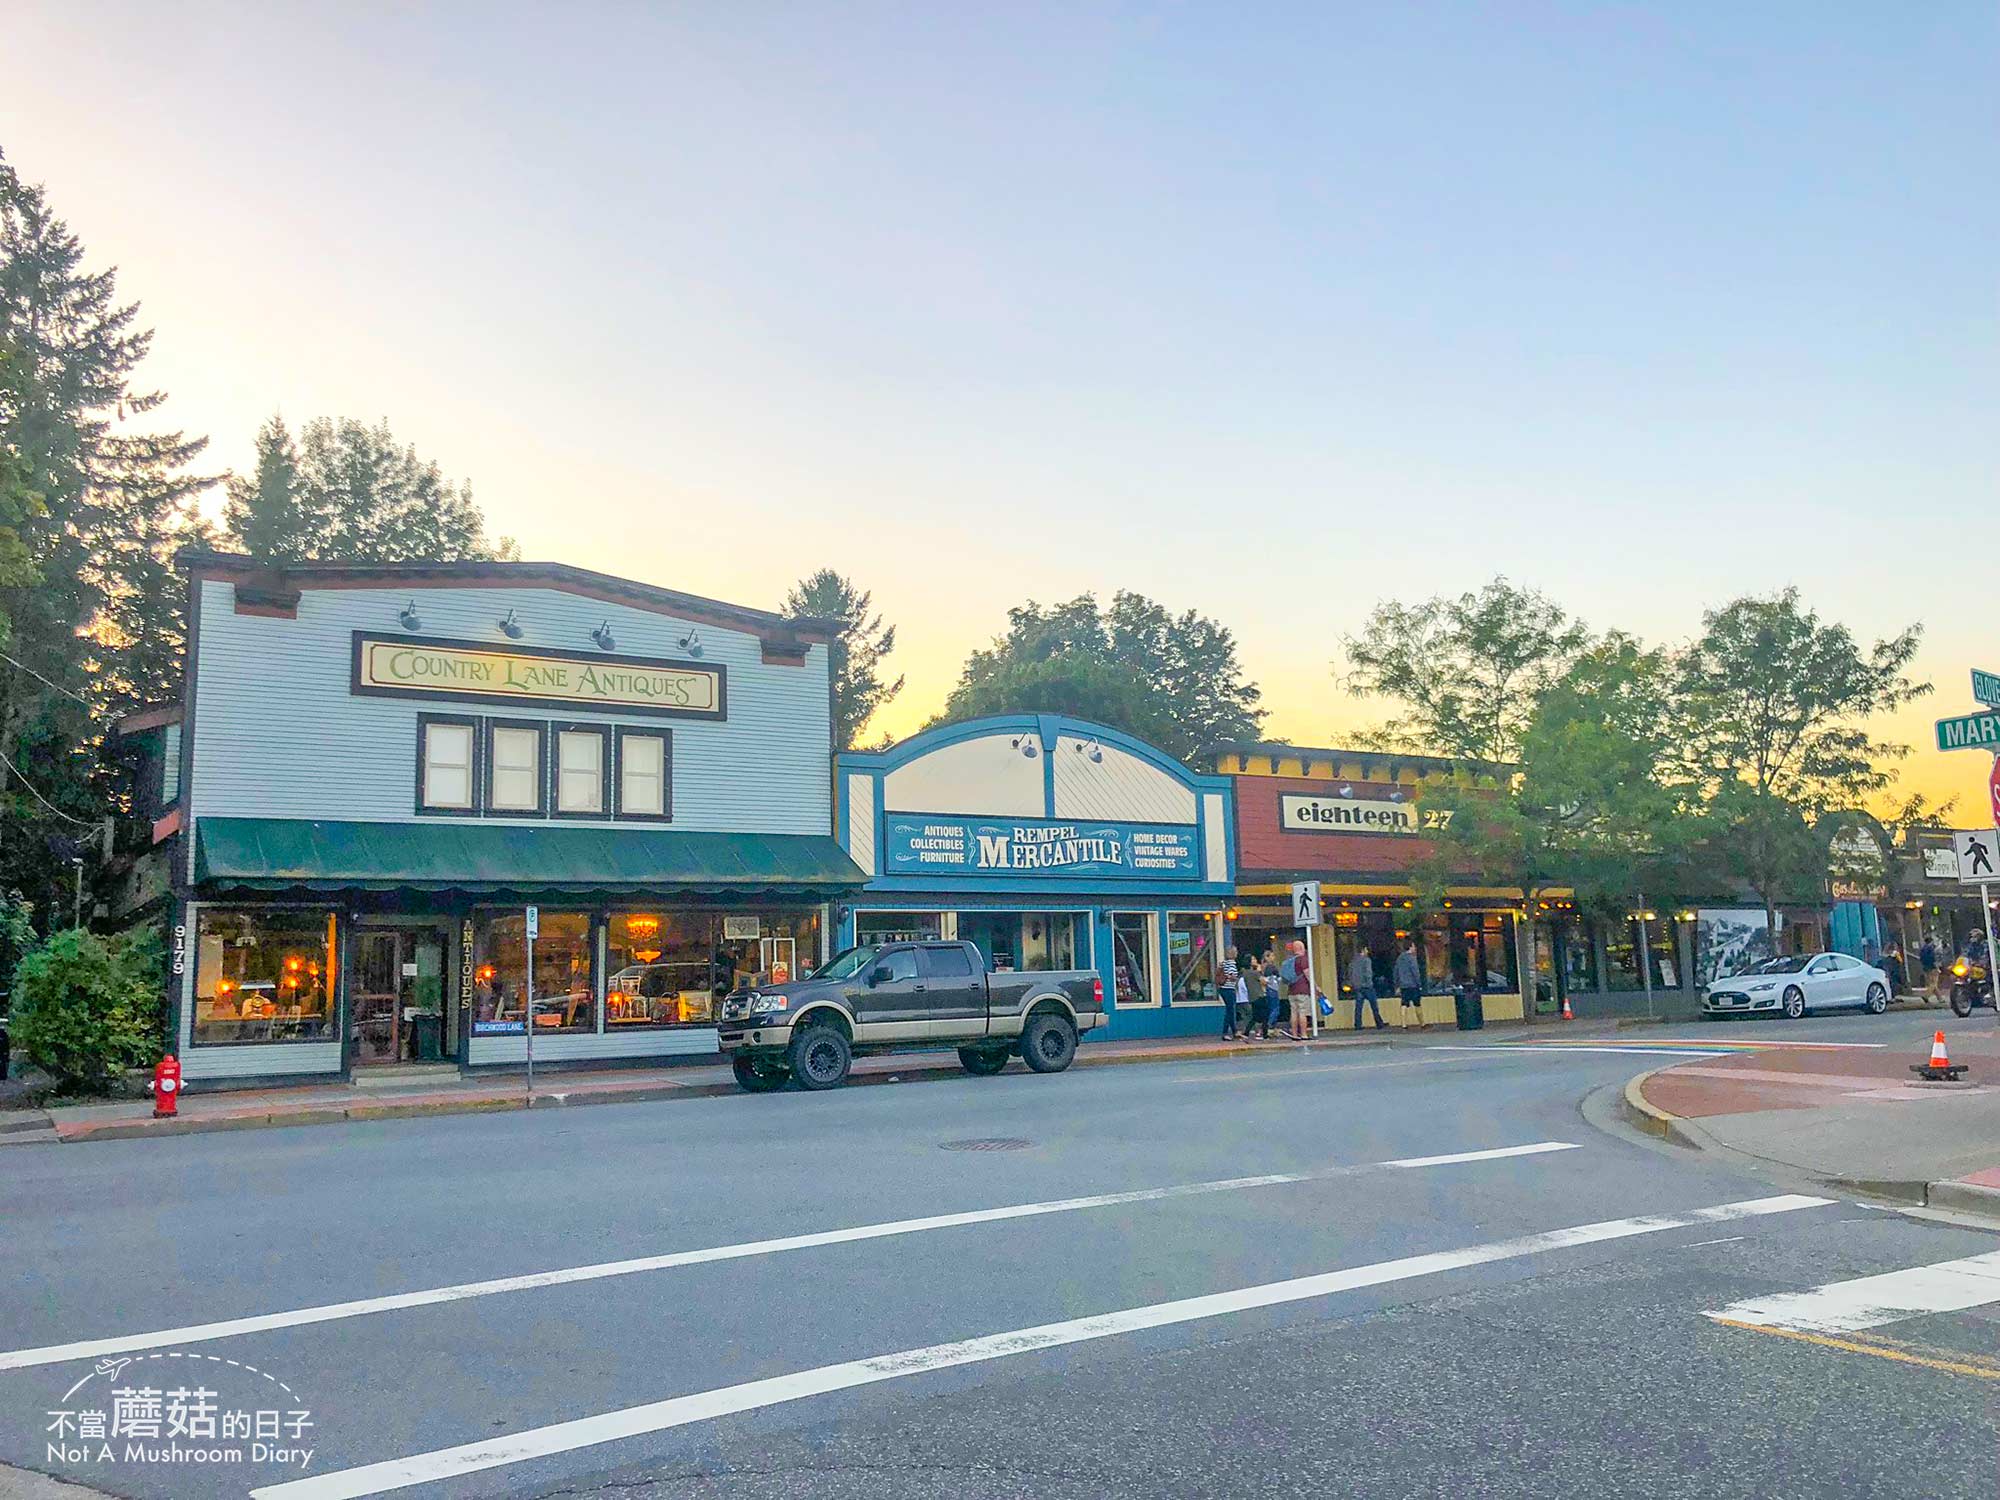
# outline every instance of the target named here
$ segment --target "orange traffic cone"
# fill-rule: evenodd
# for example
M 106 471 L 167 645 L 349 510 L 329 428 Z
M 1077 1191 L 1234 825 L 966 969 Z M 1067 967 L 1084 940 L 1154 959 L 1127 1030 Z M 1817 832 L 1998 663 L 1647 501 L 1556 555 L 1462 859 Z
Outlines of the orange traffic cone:
M 1566 1021 L 1574 1020 L 1574 1016 L 1569 997 L 1565 995 L 1562 1001 L 1561 1018 Z
M 1939 1029 L 1935 1034 L 1928 1063 L 1911 1065 L 1911 1071 L 1929 1081 L 1956 1081 L 1966 1070 L 1965 1065 L 1954 1065 L 1949 1063 L 1944 1032 Z

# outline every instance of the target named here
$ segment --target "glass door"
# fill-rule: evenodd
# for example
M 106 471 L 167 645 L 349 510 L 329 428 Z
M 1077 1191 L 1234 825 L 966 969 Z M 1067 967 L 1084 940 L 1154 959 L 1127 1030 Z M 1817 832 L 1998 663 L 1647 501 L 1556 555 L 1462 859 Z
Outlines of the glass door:
M 357 1066 L 394 1062 L 400 1057 L 403 934 L 395 931 L 356 930 L 353 937 L 352 997 L 350 1001 L 352 1060 Z

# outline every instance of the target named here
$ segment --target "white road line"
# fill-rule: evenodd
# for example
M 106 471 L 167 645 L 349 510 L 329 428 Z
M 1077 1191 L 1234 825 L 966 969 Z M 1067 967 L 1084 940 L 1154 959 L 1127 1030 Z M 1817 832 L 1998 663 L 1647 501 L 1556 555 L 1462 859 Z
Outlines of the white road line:
M 608 1412 L 422 1454 L 284 1482 L 251 1491 L 252 1500 L 352 1500 L 823 1394 L 931 1371 L 1258 1309 L 1504 1260 L 1695 1225 L 1742 1219 L 1826 1205 L 1834 1199 L 1784 1194 L 1673 1214 L 1598 1222 L 1450 1251 L 1430 1253 L 1231 1291 L 1181 1299 L 840 1363 Z
M 1955 1311 L 2000 1301 L 2000 1251 L 1967 1258 L 1829 1284 L 1809 1291 L 1748 1300 L 1704 1314 L 1712 1319 L 1812 1333 L 1855 1332 L 1926 1314 Z
M 1470 1046 L 1446 1044 L 1428 1044 L 1427 1050 L 1494 1053 L 1505 1055 L 1525 1053 L 1560 1054 L 1583 1053 L 1611 1053 L 1664 1056 L 1698 1057 L 1702 1056 L 1717 1057 L 1736 1055 L 1725 1051 L 1659 1046 L 1620 1046 L 1616 1045 L 1507 1043 Z
M 471 1282 L 141 1333 L 0 1352 L 0 1371 L 161 1347 L 181 1345 L 481 1297 L 587 1282 L 693 1265 L 734 1260 L 943 1229 L 1121 1205 L 1154 1202 L 1244 1189 L 1300 1183 L 1376 1170 L 1451 1165 L 1580 1149 L 1575 1143 L 1546 1141 L 1515 1146 L 1320 1169 L 1301 1173 L 1270 1174 L 981 1209 L 865 1225 Z

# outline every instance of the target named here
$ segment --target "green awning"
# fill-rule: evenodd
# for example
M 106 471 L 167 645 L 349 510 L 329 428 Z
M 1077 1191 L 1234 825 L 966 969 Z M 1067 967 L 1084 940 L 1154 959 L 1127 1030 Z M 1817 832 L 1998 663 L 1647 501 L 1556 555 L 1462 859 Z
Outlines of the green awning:
M 860 888 L 867 878 L 830 836 L 788 835 L 504 824 L 484 821 L 404 823 L 205 817 L 197 821 L 196 884 L 214 889 L 281 890 L 451 890 L 468 892 L 783 895 L 819 900 Z

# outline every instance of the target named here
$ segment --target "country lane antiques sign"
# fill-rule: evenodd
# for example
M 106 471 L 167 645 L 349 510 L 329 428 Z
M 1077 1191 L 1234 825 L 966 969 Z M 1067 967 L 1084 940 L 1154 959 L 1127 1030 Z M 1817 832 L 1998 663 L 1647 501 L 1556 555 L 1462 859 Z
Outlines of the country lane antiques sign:
M 555 703 L 641 715 L 719 720 L 726 718 L 726 680 L 724 667 L 603 653 L 585 655 L 523 647 L 412 637 L 386 637 L 354 632 L 351 690 L 356 695 L 431 698 L 510 704 Z

